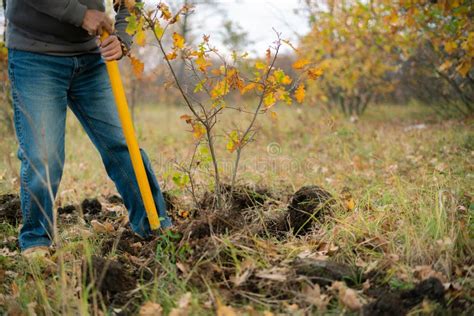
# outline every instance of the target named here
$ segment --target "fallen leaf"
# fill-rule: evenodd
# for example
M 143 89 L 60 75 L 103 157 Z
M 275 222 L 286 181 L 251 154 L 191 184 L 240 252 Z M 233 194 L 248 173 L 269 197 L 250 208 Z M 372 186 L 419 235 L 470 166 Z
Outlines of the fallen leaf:
M 91 225 L 92 227 L 94 232 L 99 233 L 110 233 L 115 231 L 113 230 L 115 230 L 113 226 L 110 222 L 106 222 L 103 224 L 101 223 L 97 220 L 93 220 L 91 221 Z
M 256 272 L 256 276 L 260 278 L 265 279 L 282 282 L 286 282 L 287 278 L 288 269 L 284 268 L 274 267 L 274 268 L 263 270 L 257 273 Z
M 181 297 L 178 302 L 178 306 L 170 311 L 169 316 L 187 316 L 189 313 L 189 307 L 191 300 L 192 296 L 191 292 L 188 292 L 182 296 Z
M 359 310 L 363 305 L 360 300 L 355 290 L 348 288 L 346 290 L 339 294 L 339 297 L 343 305 L 347 307 L 352 310 Z
M 325 311 L 327 306 L 329 303 L 330 299 L 329 295 L 323 294 L 321 294 L 321 290 L 319 285 L 315 284 L 314 286 L 308 285 L 306 285 L 303 289 L 302 293 L 303 295 L 305 300 L 310 304 L 315 305 L 318 309 L 318 311 Z
M 140 316 L 161 316 L 163 311 L 161 305 L 153 302 L 148 301 L 143 305 L 141 307 L 139 313 Z
M 222 303 L 218 298 L 217 301 L 217 308 L 216 312 L 217 316 L 237 316 L 237 314 L 234 309 L 230 306 L 227 306 Z
M 336 281 L 331 285 L 330 290 L 338 292 L 338 296 L 340 303 L 351 310 L 356 311 L 354 310 L 359 310 L 363 305 L 361 301 L 358 296 L 356 291 L 346 286 L 344 282 Z

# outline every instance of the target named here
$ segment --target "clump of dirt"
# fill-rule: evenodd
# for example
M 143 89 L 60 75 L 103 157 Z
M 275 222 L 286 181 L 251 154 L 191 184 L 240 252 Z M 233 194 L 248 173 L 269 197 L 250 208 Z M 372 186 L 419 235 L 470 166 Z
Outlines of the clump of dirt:
M 432 277 L 417 283 L 414 289 L 397 292 L 381 292 L 376 300 L 364 306 L 363 311 L 363 315 L 369 316 L 370 315 L 406 315 L 410 309 L 421 303 L 425 299 L 427 299 L 444 304 L 444 298 L 445 290 L 443 285 L 439 279 Z
M 331 206 L 336 202 L 330 193 L 320 187 L 315 185 L 310 186 L 305 186 L 296 191 L 292 197 L 288 208 L 289 218 L 289 225 L 295 235 L 300 236 L 304 235 L 309 232 L 312 222 L 316 219 L 323 222 L 325 215 L 329 214 L 331 210 Z
M 84 271 L 87 276 L 86 283 L 93 283 L 105 297 L 110 297 L 122 292 L 133 290 L 136 286 L 136 281 L 125 267 L 119 262 L 102 258 L 97 256 L 92 256 L 90 265 L 86 262 L 83 263 Z
M 386 293 L 373 302 L 367 305 L 363 309 L 363 315 L 368 316 L 374 315 L 374 316 L 378 315 L 393 316 L 405 315 L 406 313 L 402 304 L 401 303 L 399 296 L 393 293 Z
M 430 277 L 416 285 L 414 289 L 402 292 L 400 296 L 404 303 L 404 304 L 408 309 L 418 304 L 425 298 L 438 302 L 442 303 L 444 300 L 444 296 L 445 290 L 443 285 L 440 280 L 434 277 Z
M 322 286 L 330 285 L 333 281 L 345 281 L 349 285 L 354 284 L 357 279 L 359 272 L 355 268 L 348 265 L 327 260 L 301 259 L 296 259 L 292 265 L 298 275 L 306 276 L 309 280 Z
M 123 199 L 118 195 L 115 194 L 111 195 L 107 197 L 106 198 L 107 202 L 111 203 L 112 204 L 123 204 Z
M 284 239 L 289 228 L 288 220 L 288 216 L 287 212 L 278 212 L 278 213 L 270 215 L 264 220 L 263 225 L 257 227 L 257 231 L 256 234 L 261 237 L 274 237 L 278 239 Z
M 102 210 L 102 206 L 100 202 L 95 198 L 93 199 L 85 199 L 81 204 L 81 206 L 83 214 L 95 215 L 99 214 Z
M 162 192 L 167 208 L 167 210 L 170 211 L 176 210 L 179 203 L 178 199 L 175 195 L 168 191 L 164 191 Z
M 0 195 L 0 221 L 5 222 L 11 225 L 15 226 L 19 224 L 22 218 L 21 211 L 21 206 L 20 199 L 18 195 L 10 194 Z
M 76 210 L 76 206 L 74 205 L 66 205 L 62 207 L 59 207 L 57 210 L 58 214 L 62 215 L 63 214 L 71 214 L 75 212 Z
M 144 240 L 138 236 L 133 233 L 129 227 L 122 232 L 118 232 L 112 235 L 108 238 L 104 240 L 101 248 L 104 255 L 110 252 L 115 248 L 117 250 L 129 253 L 130 254 L 136 256 L 141 254 L 141 247 Z

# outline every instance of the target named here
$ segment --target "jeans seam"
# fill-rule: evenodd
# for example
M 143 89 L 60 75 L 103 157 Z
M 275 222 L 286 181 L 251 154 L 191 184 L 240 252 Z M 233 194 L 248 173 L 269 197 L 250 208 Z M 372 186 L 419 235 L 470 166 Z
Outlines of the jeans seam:
M 22 121 L 20 117 L 21 112 L 15 104 L 18 103 L 22 103 L 17 90 L 15 77 L 14 72 L 14 66 L 12 61 L 10 61 L 9 66 L 9 74 L 11 83 L 12 93 L 12 98 L 16 100 L 14 103 L 14 112 L 15 116 L 14 120 L 16 125 L 17 132 L 17 136 L 21 151 L 23 156 L 25 154 L 23 149 L 25 146 L 24 142 L 23 127 Z M 20 173 L 20 180 L 24 185 L 23 193 L 24 195 L 22 208 L 25 214 L 24 214 L 26 218 L 25 222 L 31 223 L 30 218 L 31 207 L 31 203 L 30 192 L 28 188 L 30 183 L 29 178 L 26 171 L 26 167 L 23 167 Z M 28 165 L 30 164 L 27 159 L 25 160 L 22 156 L 21 162 Z

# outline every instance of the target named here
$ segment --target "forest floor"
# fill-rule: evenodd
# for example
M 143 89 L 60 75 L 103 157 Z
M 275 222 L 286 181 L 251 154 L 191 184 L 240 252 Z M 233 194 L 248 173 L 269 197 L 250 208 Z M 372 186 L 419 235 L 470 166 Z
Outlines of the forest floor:
M 56 202 L 59 232 L 54 254 L 49 262 L 27 263 L 19 253 L 17 236 L 21 218 L 18 195 L 19 189 L 18 164 L 14 137 L 2 126 L 0 173 L 0 312 L 15 315 L 93 314 L 98 315 L 195 315 L 360 314 L 368 315 L 439 314 L 474 315 L 474 221 L 474 131 L 472 120 L 441 120 L 421 107 L 376 106 L 356 122 L 309 107 L 279 108 L 277 121 L 268 116 L 261 117 L 257 139 L 244 150 L 237 185 L 233 191 L 229 190 L 233 154 L 226 151 L 226 139 L 216 138 L 224 186 L 222 192 L 228 203 L 216 211 L 212 191 L 209 155 L 204 146 L 199 146 L 195 158 L 201 163 L 192 173 L 196 192 L 189 192 L 186 171 L 194 151 L 194 140 L 181 116 L 186 113 L 184 108 L 146 105 L 137 109 L 136 120 L 141 146 L 146 149 L 161 183 L 175 227 L 157 238 L 145 241 L 137 239 L 128 229 L 126 211 L 102 166 L 100 158 L 73 116 L 68 117 L 65 171 Z M 222 116 L 223 133 L 246 116 Z

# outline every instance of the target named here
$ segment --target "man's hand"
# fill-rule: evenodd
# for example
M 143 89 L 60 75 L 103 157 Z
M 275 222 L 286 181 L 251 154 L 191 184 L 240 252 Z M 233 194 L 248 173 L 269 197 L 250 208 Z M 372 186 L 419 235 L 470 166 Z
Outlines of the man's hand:
M 108 61 L 117 60 L 121 58 L 123 54 L 121 45 L 120 41 L 117 36 L 113 35 L 109 35 L 100 45 L 100 51 L 103 58 Z
M 82 27 L 84 29 L 91 35 L 101 35 L 103 30 L 107 31 L 109 34 L 113 33 L 113 24 L 111 20 L 107 16 L 105 13 L 97 10 L 87 10 L 83 20 Z

